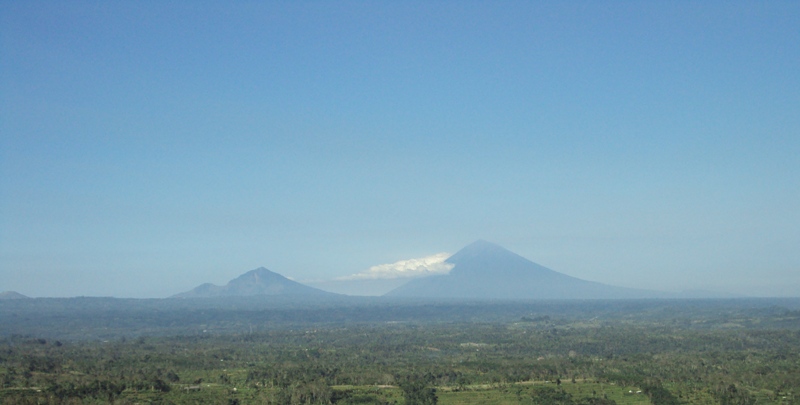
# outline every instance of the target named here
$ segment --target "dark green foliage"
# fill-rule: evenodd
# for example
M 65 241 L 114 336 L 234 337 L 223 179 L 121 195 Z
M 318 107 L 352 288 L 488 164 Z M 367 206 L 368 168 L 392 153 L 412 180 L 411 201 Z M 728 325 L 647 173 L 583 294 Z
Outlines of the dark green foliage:
M 541 405 L 571 405 L 575 404 L 571 395 L 559 389 L 555 389 L 547 387 L 541 387 L 543 388 L 536 389 L 531 398 L 534 404 Z
M 95 380 L 85 384 L 76 385 L 71 383 L 59 384 L 54 382 L 46 388 L 45 392 L 59 398 L 88 398 L 105 399 L 111 402 L 121 394 L 126 389 L 125 385 L 119 385 L 109 381 Z
M 679 405 L 680 401 L 672 394 L 662 386 L 659 384 L 654 384 L 650 383 L 642 386 L 643 391 L 650 397 L 651 402 L 655 405 Z
M 425 379 L 415 376 L 413 377 L 407 377 L 400 385 L 406 405 L 435 405 L 438 401 L 435 388 L 430 387 L 426 384 Z
M 372 394 L 358 393 L 351 389 L 347 389 L 343 390 L 335 390 L 333 391 L 330 399 L 332 404 L 343 405 L 352 405 L 375 404 L 381 404 L 383 403 L 377 394 Z
M 332 391 L 325 381 L 321 380 L 316 380 L 308 382 L 298 382 L 289 386 L 284 388 L 286 396 L 289 400 L 288 404 L 326 404 L 331 403 Z
M 617 405 L 616 401 L 604 398 L 584 398 L 577 402 L 576 401 L 576 405 Z
M 532 404 L 543 405 L 616 405 L 615 401 L 608 399 L 595 397 L 575 399 L 574 396 L 559 388 L 544 387 L 540 387 L 533 390 L 530 397 L 530 401 Z M 520 402 L 524 402 L 522 399 Z
M 509 320 L 473 320 L 466 322 L 367 322 L 299 326 L 295 324 L 238 333 L 195 333 L 173 336 L 123 336 L 103 341 L 17 335 L 0 338 L 0 403 L 157 403 L 376 404 L 380 403 L 419 404 L 451 403 L 452 395 L 487 390 L 522 404 L 537 403 L 591 405 L 608 405 L 620 400 L 620 386 L 633 398 L 649 399 L 655 405 L 714 401 L 719 404 L 796 403 L 800 394 L 800 328 L 775 326 L 791 324 L 795 312 L 777 308 L 717 308 L 718 319 L 705 309 L 697 314 L 678 310 L 649 318 L 643 315 L 600 319 L 576 315 L 578 306 L 561 313 L 518 315 Z M 407 307 L 394 310 L 399 315 L 413 312 Z M 445 306 L 419 309 L 425 311 L 456 308 Z M 617 396 L 605 397 L 613 385 Z M 467 314 L 483 311 L 469 308 Z
M 172 383 L 176 383 L 176 382 L 180 381 L 180 376 L 179 378 L 178 374 L 171 370 L 166 374 L 166 376 L 167 380 Z
M 746 391 L 738 389 L 735 384 L 731 384 L 726 387 L 715 390 L 715 396 L 719 401 L 721 405 L 750 405 L 756 403 L 756 399 Z

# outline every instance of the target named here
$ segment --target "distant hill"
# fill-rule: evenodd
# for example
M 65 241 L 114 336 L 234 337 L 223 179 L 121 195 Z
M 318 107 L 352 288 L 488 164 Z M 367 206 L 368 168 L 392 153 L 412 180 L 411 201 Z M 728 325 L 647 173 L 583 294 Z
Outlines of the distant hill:
M 548 269 L 495 244 L 480 240 L 467 246 L 446 260 L 454 266 L 449 274 L 416 279 L 391 291 L 384 296 L 392 297 L 466 299 L 595 299 L 666 298 L 671 297 L 668 293 L 619 287 L 583 280 Z
M 5 292 L 0 292 L 0 300 L 17 299 L 28 299 L 29 297 L 14 291 L 3 291 Z
M 189 291 L 172 296 L 172 298 L 231 297 L 254 296 L 334 296 L 335 294 L 324 291 L 290 280 L 279 274 L 262 267 L 250 271 L 232 280 L 223 287 L 208 283 L 203 284 Z

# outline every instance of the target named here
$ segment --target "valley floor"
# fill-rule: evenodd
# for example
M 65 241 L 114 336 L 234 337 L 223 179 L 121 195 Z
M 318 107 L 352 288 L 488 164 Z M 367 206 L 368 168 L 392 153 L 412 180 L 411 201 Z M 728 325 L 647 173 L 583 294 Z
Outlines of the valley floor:
M 301 309 L 314 320 L 337 312 L 342 317 L 372 317 L 363 321 L 299 322 L 296 318 L 265 324 L 258 319 L 281 319 L 297 308 L 246 310 L 180 310 L 159 320 L 172 319 L 184 311 L 191 324 L 166 326 L 162 333 L 143 334 L 140 328 L 111 323 L 81 329 L 87 320 L 54 312 L 35 315 L 59 320 L 47 334 L 10 334 L 0 337 L 0 403 L 5 404 L 185 404 L 564 404 L 568 405 L 653 404 L 800 404 L 800 311 L 792 307 L 739 305 L 714 302 L 703 304 L 641 304 L 634 310 L 630 303 L 578 306 L 574 304 L 515 304 L 510 306 L 438 304 L 377 308 L 369 307 Z M 21 330 L 36 317 L 17 308 L 0 308 L 0 314 L 11 328 Z M 109 311 L 104 316 L 126 322 L 145 318 L 135 309 L 132 317 Z M 193 333 L 173 333 L 186 325 L 197 325 Z M 108 326 L 112 332 L 106 338 L 96 338 Z M 415 313 L 420 320 L 397 319 Z M 471 318 L 452 321 L 440 317 Z

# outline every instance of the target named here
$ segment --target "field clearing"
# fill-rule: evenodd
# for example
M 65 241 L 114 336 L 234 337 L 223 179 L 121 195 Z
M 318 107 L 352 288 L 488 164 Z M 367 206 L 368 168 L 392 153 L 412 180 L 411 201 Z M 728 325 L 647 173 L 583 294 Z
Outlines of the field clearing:
M 647 395 L 635 393 L 640 390 L 636 387 L 621 387 L 610 384 L 602 384 L 586 381 L 574 383 L 565 383 L 558 386 L 553 383 L 546 383 L 541 381 L 524 382 L 498 387 L 469 387 L 464 390 L 453 390 L 445 388 L 438 391 L 439 404 L 449 405 L 464 404 L 472 405 L 485 404 L 510 404 L 531 403 L 531 396 L 537 388 L 548 388 L 559 389 L 571 395 L 573 399 L 578 400 L 583 398 L 602 397 L 613 400 L 620 405 L 646 405 L 651 403 Z

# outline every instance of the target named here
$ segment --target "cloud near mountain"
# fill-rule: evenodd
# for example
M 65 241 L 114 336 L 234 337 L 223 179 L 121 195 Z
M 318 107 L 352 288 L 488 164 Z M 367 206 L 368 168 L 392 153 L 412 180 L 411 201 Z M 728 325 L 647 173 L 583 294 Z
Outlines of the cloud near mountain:
M 365 271 L 347 276 L 338 278 L 336 280 L 366 280 L 387 279 L 410 278 L 433 275 L 440 275 L 447 274 L 455 266 L 445 260 L 452 255 L 448 253 L 439 253 L 425 257 L 403 260 L 392 263 L 376 265 L 371 267 Z
M 669 298 L 670 294 L 662 292 L 619 287 L 580 279 L 546 268 L 493 243 L 480 240 L 465 247 L 448 258 L 445 263 L 454 265 L 449 274 L 413 279 L 384 295 L 394 297 L 441 299 L 526 299 L 620 299 Z

